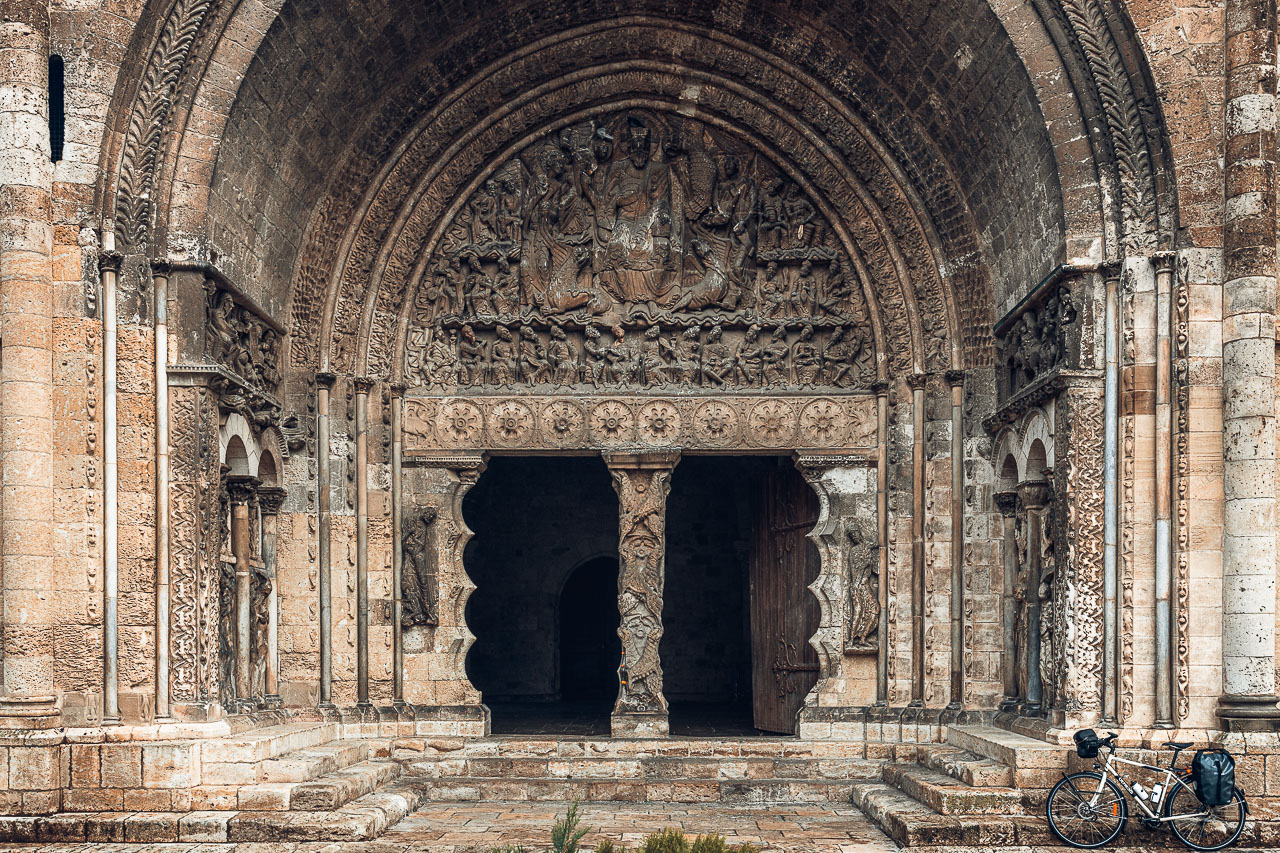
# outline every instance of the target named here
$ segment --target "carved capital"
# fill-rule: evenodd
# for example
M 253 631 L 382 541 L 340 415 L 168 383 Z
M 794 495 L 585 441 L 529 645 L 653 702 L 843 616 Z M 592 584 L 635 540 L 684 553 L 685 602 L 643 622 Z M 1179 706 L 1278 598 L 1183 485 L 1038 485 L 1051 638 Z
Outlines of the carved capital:
M 278 515 L 287 492 L 284 488 L 272 486 L 263 486 L 257 489 L 257 495 L 262 513 L 266 515 Z
M 945 372 L 944 376 L 947 383 L 952 386 L 963 385 L 965 379 L 966 371 L 959 369 L 952 369 Z
M 258 478 L 248 475 L 233 475 L 226 478 L 228 494 L 233 504 L 246 504 L 252 501 L 262 481 Z
M 162 277 L 167 277 L 172 273 L 173 267 L 172 263 L 166 258 L 155 258 L 150 261 L 150 265 L 153 276 Z
M 878 396 L 888 396 L 890 389 L 890 384 L 886 381 L 876 381 L 871 387 L 873 392 Z
M 1177 253 L 1172 250 L 1159 250 L 1151 254 L 1150 259 L 1154 268 L 1157 273 L 1168 273 L 1172 272 L 1175 266 L 1177 258 Z
M 1052 496 L 1052 485 L 1046 481 L 1025 481 L 1017 485 L 1017 495 L 1025 509 L 1029 511 L 1037 511 L 1043 509 L 1049 502 Z
M 397 381 L 389 384 L 390 391 L 393 398 L 399 397 L 403 398 L 407 391 L 407 385 L 402 381 Z
M 995 506 L 1004 518 L 1011 518 L 1015 516 L 1017 510 L 1018 496 L 1017 491 L 1009 491 L 1007 492 L 1000 492 L 993 495 Z
M 99 268 L 102 273 L 110 272 L 118 274 L 121 270 L 123 259 L 122 253 L 113 250 L 101 252 L 99 256 Z
M 368 394 L 373 388 L 376 383 L 375 379 L 371 377 L 356 377 L 352 379 L 355 393 L 360 394 Z
M 337 374 L 329 371 L 320 371 L 315 374 L 315 379 L 317 386 L 331 390 L 337 378 Z
M 927 374 L 921 373 L 907 375 L 906 380 L 908 387 L 913 391 L 922 390 L 925 386 L 927 378 Z

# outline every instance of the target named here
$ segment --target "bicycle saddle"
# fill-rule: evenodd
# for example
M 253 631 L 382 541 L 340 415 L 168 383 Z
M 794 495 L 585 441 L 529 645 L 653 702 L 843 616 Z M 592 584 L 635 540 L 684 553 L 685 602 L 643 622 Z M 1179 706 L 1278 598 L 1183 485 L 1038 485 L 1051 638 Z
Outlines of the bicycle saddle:
M 1181 750 L 1189 748 L 1194 745 L 1193 742 L 1165 742 L 1163 747 L 1175 750 Z

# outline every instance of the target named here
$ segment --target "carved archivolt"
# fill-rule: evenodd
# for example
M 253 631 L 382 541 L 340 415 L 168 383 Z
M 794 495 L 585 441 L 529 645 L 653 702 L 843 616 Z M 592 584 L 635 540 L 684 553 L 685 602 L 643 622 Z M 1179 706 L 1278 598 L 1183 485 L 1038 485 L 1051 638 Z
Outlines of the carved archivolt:
M 589 388 L 677 386 L 702 388 L 867 387 L 875 380 L 875 353 L 868 309 L 857 278 L 832 229 L 806 191 L 764 155 L 702 122 L 647 110 L 604 114 L 549 134 L 499 166 L 443 227 L 443 236 L 426 265 L 431 283 L 419 291 L 411 314 L 404 369 L 409 384 L 445 391 L 476 387 Z
M 673 398 L 636 396 L 612 398 L 542 396 L 514 397 L 498 396 L 409 398 L 405 400 L 404 443 L 406 453 L 446 450 L 504 449 L 543 450 L 634 448 L 715 450 L 733 447 L 772 449 L 817 448 L 874 448 L 876 441 L 876 399 L 869 395 L 817 397 L 797 396 L 766 398 L 755 396 Z

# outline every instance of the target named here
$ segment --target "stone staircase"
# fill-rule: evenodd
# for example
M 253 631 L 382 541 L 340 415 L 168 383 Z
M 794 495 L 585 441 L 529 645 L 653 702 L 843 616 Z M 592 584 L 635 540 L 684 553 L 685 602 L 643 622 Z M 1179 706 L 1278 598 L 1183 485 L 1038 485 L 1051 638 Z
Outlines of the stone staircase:
M 341 738 L 341 722 L 313 720 L 283 723 L 228 736 L 198 740 L 90 744 L 73 746 L 71 781 L 62 813 L 49 817 L 0 817 L 0 840 L 16 842 L 202 842 L 361 841 L 376 838 L 419 805 L 419 792 L 401 783 L 401 764 L 390 758 L 394 732 L 384 737 Z
M 618 740 L 587 738 L 536 739 L 509 737 L 479 741 L 401 738 L 394 743 L 393 757 L 404 765 L 404 782 L 432 801 L 604 801 L 767 805 L 779 803 L 849 803 L 855 781 L 879 779 L 882 761 L 866 758 L 866 744 L 855 742 L 827 742 L 768 739 L 731 740 L 725 739 Z
M 914 762 L 885 764 L 881 781 L 855 783 L 852 800 L 893 840 L 904 847 L 960 846 L 969 847 L 1006 846 L 1036 846 L 1056 844 L 1040 811 L 1051 787 L 1066 768 L 1069 749 L 986 725 L 948 726 L 945 744 L 919 746 Z

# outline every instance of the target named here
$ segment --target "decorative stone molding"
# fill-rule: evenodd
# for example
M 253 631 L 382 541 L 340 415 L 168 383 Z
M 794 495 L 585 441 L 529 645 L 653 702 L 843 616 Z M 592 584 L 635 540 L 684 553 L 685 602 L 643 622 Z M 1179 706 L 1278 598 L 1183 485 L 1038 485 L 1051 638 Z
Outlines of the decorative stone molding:
M 629 449 L 726 451 L 732 449 L 790 450 L 795 448 L 872 450 L 877 442 L 876 398 L 866 395 L 819 397 L 804 396 L 679 398 L 636 396 L 603 398 L 474 396 L 466 397 L 408 397 L 405 401 L 404 436 L 407 457 L 444 450 L 624 450 Z

